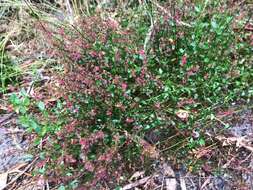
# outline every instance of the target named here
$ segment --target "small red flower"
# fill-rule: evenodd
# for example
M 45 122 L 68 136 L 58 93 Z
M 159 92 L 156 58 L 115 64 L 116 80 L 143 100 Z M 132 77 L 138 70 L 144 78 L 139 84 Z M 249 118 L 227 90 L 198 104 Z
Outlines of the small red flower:
M 94 138 L 97 139 L 102 139 L 106 136 L 105 135 L 103 131 L 97 131 L 99 132 L 95 133 Z
M 207 80 L 209 76 L 209 74 L 207 72 L 204 76 L 204 79 Z
M 181 66 L 184 66 L 187 62 L 187 57 L 188 56 L 184 55 L 181 60 Z
M 76 61 L 80 60 L 82 56 L 81 55 L 79 52 L 73 52 L 71 55 L 72 59 L 75 61 Z
M 87 161 L 84 166 L 84 167 L 87 171 L 92 172 L 94 171 L 94 167 L 92 163 L 89 161 Z
M 112 116 L 112 111 L 111 110 L 107 110 L 106 113 L 107 116 Z
M 90 56 L 95 57 L 99 56 L 97 55 L 99 54 L 95 51 L 90 51 L 89 55 L 90 53 Z
M 132 118 L 126 118 L 126 123 L 133 123 L 134 121 L 134 119 Z
M 99 66 L 95 66 L 94 68 L 94 72 L 98 72 L 100 69 L 100 67 Z
M 65 162 L 68 163 L 76 163 L 76 159 L 72 157 L 74 156 L 70 155 L 65 155 Z
M 112 29 L 117 30 L 115 29 L 119 28 L 119 23 L 115 20 L 111 18 L 108 20 L 108 26 Z
M 143 57 L 145 56 L 145 51 L 143 49 L 139 51 L 139 55 Z
M 90 143 L 88 139 L 83 138 L 81 139 L 80 139 L 79 143 L 82 147 L 82 148 L 86 150 L 90 147 Z
M 97 115 L 97 111 L 94 109 L 93 109 L 88 113 L 93 117 Z
M 122 83 L 121 86 L 123 91 L 126 91 L 127 88 L 127 84 L 126 83 Z
M 67 125 L 66 124 L 65 128 L 68 133 L 70 133 L 74 131 L 75 130 L 75 126 L 71 124 Z
M 161 108 L 161 104 L 159 103 L 155 103 L 154 107 L 155 105 L 155 108 L 160 109 Z

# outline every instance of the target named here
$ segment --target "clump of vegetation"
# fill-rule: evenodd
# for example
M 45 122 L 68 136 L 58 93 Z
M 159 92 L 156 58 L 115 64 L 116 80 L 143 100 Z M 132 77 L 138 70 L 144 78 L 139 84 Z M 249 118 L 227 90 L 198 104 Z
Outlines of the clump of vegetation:
M 104 16 L 97 13 L 95 15 L 77 19 L 72 25 L 53 25 L 40 21 L 37 28 L 46 38 L 50 48 L 49 52 L 51 57 L 57 58 L 64 68 L 64 73 L 56 73 L 55 85 L 59 96 L 55 104 L 46 104 L 41 100 L 28 100 L 24 92 L 19 96 L 12 96 L 11 100 L 15 108 L 21 111 L 20 122 L 32 132 L 37 134 L 36 144 L 41 143 L 42 148 L 39 172 L 50 178 L 52 183 L 61 184 L 68 188 L 84 187 L 96 189 L 103 187 L 103 181 L 107 182 L 112 188 L 122 185 L 128 176 L 135 168 L 144 167 L 146 163 L 163 155 L 169 155 L 172 151 L 176 153 L 177 158 L 184 158 L 183 162 L 191 163 L 190 150 L 211 143 L 211 137 L 205 137 L 205 132 L 210 125 L 218 120 L 215 116 L 217 110 L 225 109 L 235 102 L 243 100 L 249 102 L 252 98 L 253 67 L 250 63 L 252 47 L 248 36 L 241 31 L 236 31 L 234 27 L 238 25 L 235 12 L 227 6 L 214 1 L 210 3 L 191 4 L 187 7 L 179 4 L 171 7 L 162 6 L 156 3 L 146 3 L 125 12 L 119 12 L 117 17 Z M 155 145 L 146 135 L 154 130 L 162 135 Z M 177 137 L 167 143 L 166 138 L 173 136 Z M 27 112 L 28 109 L 33 110 L 36 114 Z M 222 123 L 225 130 L 229 125 Z
M 5 51 L 4 48 L 3 44 L 0 43 L 0 75 L 1 79 L 0 92 L 1 94 L 5 92 L 6 92 L 8 85 L 14 84 L 19 82 L 20 69 L 19 68 L 14 62 L 14 61 L 10 59 L 10 58 Z

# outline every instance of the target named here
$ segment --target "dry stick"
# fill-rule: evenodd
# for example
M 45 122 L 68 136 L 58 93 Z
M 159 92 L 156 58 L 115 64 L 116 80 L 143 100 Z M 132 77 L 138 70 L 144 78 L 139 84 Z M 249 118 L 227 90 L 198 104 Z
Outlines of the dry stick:
M 163 7 L 160 5 L 155 1 L 152 2 L 152 3 L 165 13 L 172 19 L 172 17 L 170 13 Z M 176 21 L 177 23 L 178 24 L 183 26 L 192 27 L 190 24 L 180 21 Z
M 141 185 L 145 184 L 151 177 L 152 176 L 148 176 L 146 177 L 141 179 L 133 183 L 126 185 L 121 189 L 123 190 L 128 190 Z
M 153 23 L 152 21 L 150 27 L 146 36 L 144 44 L 144 52 L 147 53 L 148 48 L 148 44 L 151 39 L 152 33 L 153 35 L 155 25 L 157 21 L 157 20 Z
M 17 189 L 17 187 L 14 186 L 16 185 L 14 185 L 9 189 L 7 190 L 22 190 L 26 190 L 31 188 L 32 185 L 33 187 L 37 185 L 37 183 L 33 181 L 26 181 L 26 183 L 21 185 L 23 186 L 22 187 L 18 187 L 19 188 Z
M 24 133 L 26 132 L 19 130 L 21 131 L 9 131 L 1 134 L 6 135 L 14 134 L 23 133 L 22 135 L 26 134 Z
M 152 16 L 148 11 L 147 9 L 148 16 L 149 14 L 151 24 L 150 26 L 144 42 L 144 52 L 147 53 L 148 48 L 148 44 L 151 39 L 153 32 L 154 34 L 154 29 L 158 19 L 157 18 L 154 22 Z
M 246 161 L 251 157 L 253 153 L 250 153 L 245 159 L 239 162 L 241 164 L 242 164 Z
M 14 177 L 8 184 L 6 184 L 5 188 L 9 187 L 9 186 L 15 182 L 16 182 L 16 180 L 20 178 L 25 172 L 26 174 L 26 171 L 30 169 L 33 164 L 37 161 L 38 157 L 36 157 L 23 171 L 16 176 L 15 175 L 15 179 Z
M 10 119 L 11 119 L 11 117 L 16 113 L 13 112 L 11 113 L 5 117 L 0 120 L 0 126 L 6 121 Z
M 178 131 L 176 134 L 169 137 L 164 140 L 160 141 L 159 144 L 161 144 L 166 142 L 180 135 L 180 133 Z
M 162 183 L 161 188 L 161 190 L 163 189 L 165 176 L 163 175 Z
M 180 177 L 179 181 L 180 179 L 180 186 L 181 190 L 187 190 L 186 185 L 185 179 L 181 177 Z
M 210 181 L 210 175 L 201 186 L 200 189 L 201 190 L 203 190 L 207 185 Z
M 189 137 L 176 143 L 171 146 L 167 147 L 160 151 L 158 152 L 163 152 L 172 148 L 188 140 L 189 138 Z

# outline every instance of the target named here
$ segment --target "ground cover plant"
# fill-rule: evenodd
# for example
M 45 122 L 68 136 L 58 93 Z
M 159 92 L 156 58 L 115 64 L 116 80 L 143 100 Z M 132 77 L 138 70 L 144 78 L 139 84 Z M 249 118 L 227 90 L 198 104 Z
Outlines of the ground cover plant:
M 102 189 L 107 187 L 111 189 L 122 187 L 133 173 L 138 170 L 145 170 L 149 173 L 151 163 L 165 157 L 178 163 L 186 165 L 189 170 L 199 170 L 205 162 L 201 158 L 207 155 L 199 156 L 198 151 L 216 144 L 216 137 L 230 127 L 217 113 L 230 115 L 229 109 L 233 103 L 250 104 L 253 96 L 252 33 L 247 30 L 252 27 L 250 13 L 243 10 L 237 3 L 214 1 L 194 2 L 166 2 L 148 1 L 133 3 L 98 4 L 94 2 L 87 5 L 86 10 L 70 9 L 78 16 L 69 18 L 71 20 L 52 20 L 42 16 L 41 9 L 51 15 L 51 10 L 45 4 L 42 8 L 27 2 L 25 5 L 41 42 L 48 59 L 55 61 L 54 65 L 45 65 L 41 74 L 45 74 L 47 69 L 51 71 L 47 73 L 51 78 L 51 82 L 45 84 L 43 76 L 40 82 L 36 81 L 35 86 L 44 85 L 44 89 L 34 90 L 22 90 L 18 93 L 12 93 L 9 98 L 13 110 L 19 114 L 19 123 L 34 136 L 34 146 L 41 149 L 32 151 L 39 156 L 38 169 L 34 173 L 48 180 L 51 185 L 64 189 Z M 78 6 L 73 1 L 70 7 Z

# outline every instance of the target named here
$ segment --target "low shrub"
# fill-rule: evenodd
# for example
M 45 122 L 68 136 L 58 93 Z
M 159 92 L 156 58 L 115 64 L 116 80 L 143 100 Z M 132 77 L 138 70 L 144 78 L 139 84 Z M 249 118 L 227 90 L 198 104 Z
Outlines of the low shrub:
M 184 9 L 174 7 L 174 15 L 158 6 L 157 11 L 152 12 L 153 5 L 148 4 L 145 10 L 141 15 L 137 9 L 136 20 L 122 16 L 118 18 L 104 18 L 99 15 L 79 19 L 73 25 L 56 27 L 40 22 L 38 31 L 43 32 L 51 48 L 49 52 L 53 57 L 57 57 L 64 66 L 64 73 L 56 74 L 58 80 L 55 83 L 61 98 L 54 106 L 46 105 L 41 101 L 37 105 L 41 113 L 34 117 L 27 113 L 21 117 L 22 123 L 33 131 L 37 131 L 38 137 L 37 144 L 42 139 L 43 152 L 41 154 L 40 172 L 49 177 L 57 184 L 70 184 L 69 189 L 78 187 L 98 189 L 103 187 L 103 181 L 108 183 L 112 188 L 124 182 L 124 178 L 134 169 L 143 167 L 150 160 L 158 158 L 162 151 L 158 151 L 146 134 L 155 130 L 165 131 L 163 139 L 178 132 L 182 136 L 175 141 L 187 141 L 180 145 L 186 148 L 178 156 L 186 156 L 188 150 L 207 144 L 204 135 L 206 122 L 215 118 L 215 111 L 219 108 L 226 108 L 233 102 L 243 99 L 248 100 L 252 99 L 252 67 L 246 58 L 242 63 L 238 58 L 242 53 L 245 57 L 250 56 L 251 47 L 249 41 L 242 39 L 243 34 L 236 33 L 233 28 L 234 18 L 234 12 L 227 11 L 216 5 L 196 6 L 185 12 L 179 11 Z M 151 15 L 153 21 L 150 27 L 149 20 Z

